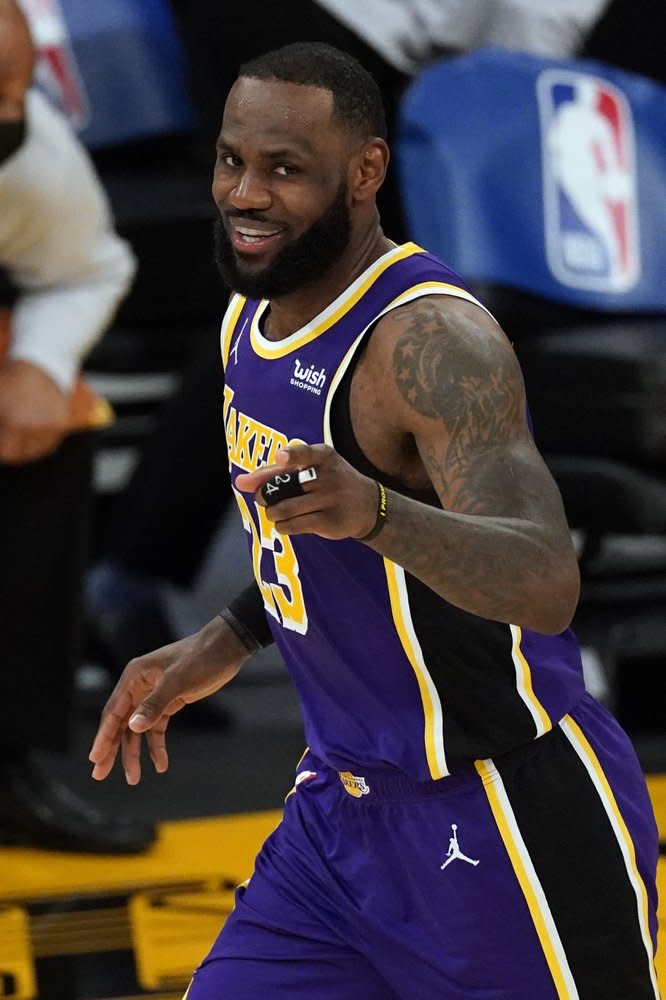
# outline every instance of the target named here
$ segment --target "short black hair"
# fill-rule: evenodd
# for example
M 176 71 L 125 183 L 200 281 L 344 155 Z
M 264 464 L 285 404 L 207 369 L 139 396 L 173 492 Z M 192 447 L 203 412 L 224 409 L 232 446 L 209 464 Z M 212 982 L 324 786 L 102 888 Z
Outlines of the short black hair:
M 333 115 L 365 139 L 373 135 L 386 139 L 386 118 L 380 90 L 374 78 L 355 58 L 345 52 L 325 43 L 315 42 L 297 42 L 268 52 L 240 65 L 239 77 L 299 84 L 330 90 L 333 97 Z

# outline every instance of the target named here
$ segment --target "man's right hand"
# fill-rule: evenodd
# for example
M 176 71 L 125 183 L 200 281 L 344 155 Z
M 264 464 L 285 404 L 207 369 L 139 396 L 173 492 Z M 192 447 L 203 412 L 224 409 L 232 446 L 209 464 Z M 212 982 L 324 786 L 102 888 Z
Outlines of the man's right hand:
M 137 785 L 141 776 L 140 752 L 142 733 L 145 737 L 150 757 L 157 772 L 162 773 L 169 768 L 165 737 L 169 718 L 186 705 L 210 695 L 228 683 L 238 671 L 249 654 L 234 632 L 221 617 L 216 617 L 197 633 L 130 661 L 121 676 L 103 710 L 100 724 L 89 757 L 94 766 L 92 776 L 95 780 L 104 780 L 111 771 L 120 750 L 127 783 Z

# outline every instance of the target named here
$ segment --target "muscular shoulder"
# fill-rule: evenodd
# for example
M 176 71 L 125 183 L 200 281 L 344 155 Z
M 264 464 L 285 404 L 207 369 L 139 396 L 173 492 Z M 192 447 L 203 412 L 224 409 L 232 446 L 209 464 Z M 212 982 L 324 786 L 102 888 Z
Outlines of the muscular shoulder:
M 485 433 L 492 436 L 493 428 L 504 437 L 513 430 L 520 435 L 524 431 L 525 397 L 522 377 L 518 361 L 506 336 L 493 318 L 477 305 L 451 296 L 434 296 L 419 299 L 390 313 L 380 321 L 368 347 L 366 363 L 381 379 L 386 391 L 400 412 L 400 421 L 412 425 L 424 419 L 442 421 L 450 432 L 454 432 L 462 421 L 485 424 Z

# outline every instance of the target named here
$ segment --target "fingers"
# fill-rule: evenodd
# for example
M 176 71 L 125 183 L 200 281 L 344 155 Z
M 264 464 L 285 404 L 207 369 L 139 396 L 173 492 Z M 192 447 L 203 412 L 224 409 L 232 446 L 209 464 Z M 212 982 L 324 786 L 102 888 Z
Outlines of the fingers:
M 139 783 L 141 776 L 141 747 L 142 739 L 141 734 L 134 732 L 130 729 L 126 729 L 122 738 L 122 761 L 127 783 L 132 786 Z M 168 722 L 168 716 L 162 718 L 145 734 L 150 757 L 156 773 L 164 773 L 168 768 L 168 758 L 165 735 Z
M 126 780 L 129 785 L 137 785 L 141 777 L 141 734 L 134 732 L 125 726 L 115 732 L 112 739 L 107 739 L 105 734 L 98 734 L 89 758 L 94 764 L 92 774 L 93 780 L 102 781 L 107 777 L 113 768 L 120 750 Z M 145 735 L 151 760 L 157 774 L 163 773 L 168 769 L 169 763 L 166 741 L 166 731 L 169 716 L 160 719 Z
M 325 512 L 330 503 L 325 493 L 320 490 L 316 492 L 312 491 L 297 496 L 282 500 L 266 508 L 266 517 L 275 524 L 277 530 L 282 532 L 286 521 L 296 521 L 305 516 Z
M 6 431 L 0 435 L 0 462 L 17 465 L 37 460 L 55 451 L 62 441 L 63 435 L 60 431 L 32 431 L 12 432 Z
M 158 751 L 155 756 L 159 764 L 158 770 L 165 770 L 164 732 L 166 728 L 166 720 L 160 725 L 162 714 L 170 715 L 183 704 L 168 704 L 172 700 L 168 683 L 160 682 L 161 670 L 146 664 L 154 654 L 149 655 L 131 662 L 123 673 L 103 710 L 101 722 L 90 751 L 89 758 L 93 765 L 92 777 L 96 780 L 104 780 L 112 770 L 121 747 L 123 764 L 128 783 L 135 784 L 140 780 L 140 734 L 155 726 L 159 728 L 161 734 L 157 742 Z
M 288 535 L 312 533 L 328 539 L 352 538 L 363 539 L 374 526 L 377 509 L 377 485 L 374 480 L 358 472 L 329 446 L 324 444 L 310 445 L 294 443 L 276 453 L 276 464 L 237 476 L 234 485 L 244 491 L 254 491 L 256 505 L 265 508 L 267 519 L 274 523 L 277 533 Z M 308 468 L 314 469 L 316 477 L 305 483 L 295 496 L 290 482 L 285 482 L 283 490 L 279 479 L 288 480 L 295 473 Z M 275 480 L 265 492 L 261 487 L 275 476 Z
M 120 744 L 121 735 L 119 731 L 113 740 L 107 741 L 103 748 L 101 744 L 95 744 L 96 747 L 94 759 L 92 752 L 89 758 L 93 763 L 92 778 L 97 781 L 102 781 L 108 776 L 114 766 Z
M 141 777 L 141 750 L 142 734 L 133 732 L 125 724 L 122 729 L 118 728 L 110 739 L 105 734 L 99 733 L 93 745 L 89 759 L 93 762 L 92 779 L 99 781 L 105 780 L 113 768 L 120 750 L 126 780 L 129 785 L 137 785 Z M 153 728 L 145 733 L 149 754 L 156 772 L 162 774 L 168 769 L 169 763 L 166 741 L 166 731 L 169 715 L 156 722 Z
M 294 535 L 314 533 L 322 537 L 339 538 L 337 531 L 327 529 L 322 523 L 321 518 L 321 512 L 316 511 L 308 514 L 304 514 L 288 519 L 283 519 L 276 523 L 276 530 L 281 534 L 293 536 Z
M 284 471 L 284 466 L 272 465 L 270 466 L 265 466 L 253 473 L 242 473 L 237 476 L 234 482 L 234 486 L 240 491 L 253 493 L 257 491 L 269 480 L 280 471 Z
M 186 703 L 181 695 L 182 682 L 176 673 L 165 673 L 152 692 L 145 697 L 128 719 L 128 726 L 131 731 L 138 734 L 146 733 L 154 727 L 164 715 L 169 716 L 180 710 Z
M 168 769 L 169 763 L 168 755 L 166 745 L 166 730 L 168 723 L 168 717 L 155 726 L 146 735 L 149 753 L 155 770 L 159 774 L 164 773 Z
M 94 765 L 92 776 L 95 780 L 104 780 L 108 775 L 113 767 L 120 745 L 121 735 L 125 727 L 130 708 L 123 712 L 121 704 L 118 711 L 114 710 L 110 699 L 104 709 L 101 722 L 91 748 L 89 759 Z
M 255 472 L 238 474 L 233 485 L 243 492 L 256 492 L 270 479 L 281 472 L 290 471 L 311 466 L 317 466 L 328 449 L 325 445 L 290 444 L 287 448 L 280 449 L 276 454 L 275 464 L 262 467 Z
M 141 764 L 140 760 L 141 748 L 141 738 L 140 734 L 134 733 L 129 729 L 125 729 L 122 738 L 122 764 L 128 785 L 136 785 L 140 781 L 141 775 Z
M 299 443 L 290 443 L 287 448 L 281 449 L 277 452 L 276 459 L 283 470 L 285 467 L 300 468 L 319 464 L 326 453 L 333 450 L 322 444 L 310 445 L 301 442 Z
M 300 495 L 281 500 L 265 508 L 267 519 L 273 523 L 276 531 L 281 534 L 292 535 L 315 533 L 323 537 L 337 537 L 338 533 L 335 524 L 330 523 L 330 516 L 336 505 L 335 491 L 329 487 L 327 476 L 323 473 L 315 482 L 306 484 L 306 489 Z

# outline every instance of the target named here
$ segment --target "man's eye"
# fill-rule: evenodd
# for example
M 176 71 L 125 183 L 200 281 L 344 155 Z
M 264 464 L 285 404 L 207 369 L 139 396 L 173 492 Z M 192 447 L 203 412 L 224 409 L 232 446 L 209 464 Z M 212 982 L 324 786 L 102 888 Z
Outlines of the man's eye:
M 298 172 L 297 168 L 289 164 L 281 164 L 275 168 L 275 172 L 276 172 L 282 176 L 292 176 Z
M 235 168 L 239 166 L 241 162 L 239 157 L 233 154 L 229 153 L 219 153 L 219 159 L 225 166 Z

